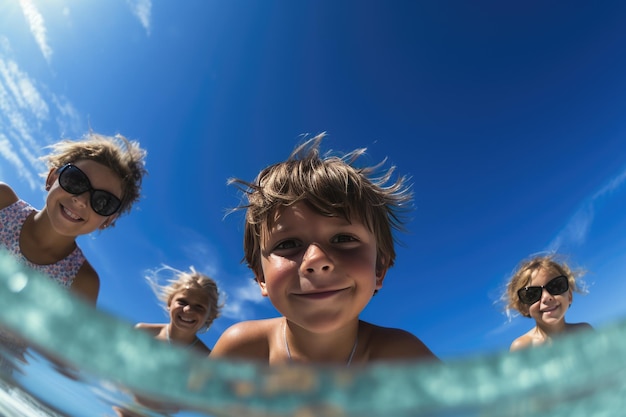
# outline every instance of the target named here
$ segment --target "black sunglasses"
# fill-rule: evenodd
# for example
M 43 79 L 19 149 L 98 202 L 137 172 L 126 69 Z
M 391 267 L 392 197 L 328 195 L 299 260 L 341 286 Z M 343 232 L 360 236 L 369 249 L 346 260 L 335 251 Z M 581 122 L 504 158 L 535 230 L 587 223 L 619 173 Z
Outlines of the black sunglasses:
M 532 305 L 541 299 L 542 293 L 544 288 L 552 295 L 559 295 L 564 293 L 569 290 L 569 286 L 568 277 L 561 275 L 552 279 L 544 286 L 528 286 L 518 290 L 518 297 L 521 302 L 528 305 Z
M 90 193 L 90 201 L 91 207 L 96 214 L 107 217 L 112 215 L 120 209 L 121 205 L 121 200 L 111 193 L 107 191 L 94 189 L 91 184 L 86 174 L 76 166 L 71 164 L 67 164 L 59 169 L 59 176 L 58 178 L 59 184 L 64 191 L 74 195 L 79 195 L 89 191 Z

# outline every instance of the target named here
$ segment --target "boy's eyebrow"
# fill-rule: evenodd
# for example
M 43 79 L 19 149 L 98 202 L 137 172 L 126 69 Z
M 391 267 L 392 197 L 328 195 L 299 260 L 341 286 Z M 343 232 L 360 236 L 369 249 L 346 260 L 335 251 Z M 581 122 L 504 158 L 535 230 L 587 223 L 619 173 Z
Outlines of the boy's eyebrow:
M 266 232 L 268 235 L 271 234 L 275 234 L 279 233 L 282 234 L 286 233 L 290 233 L 295 230 L 298 230 L 299 228 L 292 225 L 286 224 L 288 225 L 277 223 L 279 222 L 275 222 L 271 227 L 266 228 Z

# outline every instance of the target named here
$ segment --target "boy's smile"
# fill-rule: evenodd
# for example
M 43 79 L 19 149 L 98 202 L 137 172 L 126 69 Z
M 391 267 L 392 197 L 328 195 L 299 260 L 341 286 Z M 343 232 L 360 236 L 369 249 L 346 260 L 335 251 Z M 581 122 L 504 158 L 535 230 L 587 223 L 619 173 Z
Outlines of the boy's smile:
M 298 293 L 293 294 L 293 295 L 301 297 L 304 299 L 310 299 L 315 300 L 329 298 L 344 291 L 350 290 L 350 287 L 336 290 L 316 291 L 306 293 L 302 293 L 298 294 Z

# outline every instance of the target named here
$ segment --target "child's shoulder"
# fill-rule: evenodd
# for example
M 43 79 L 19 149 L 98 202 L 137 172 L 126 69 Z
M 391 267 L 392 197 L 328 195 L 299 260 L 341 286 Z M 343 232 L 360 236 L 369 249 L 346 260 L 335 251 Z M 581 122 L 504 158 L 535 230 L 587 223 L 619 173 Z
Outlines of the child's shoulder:
M 145 332 L 151 336 L 156 337 L 167 324 L 159 323 L 148 323 L 140 322 L 135 324 L 134 328 Z
M 579 322 L 581 323 L 568 323 L 569 331 L 592 330 L 593 330 L 593 328 L 589 323 L 583 322 Z
M 437 359 L 430 349 L 416 336 L 408 331 L 396 328 L 384 327 L 361 321 L 359 329 L 359 338 L 365 341 L 368 346 L 370 360 L 392 360 L 415 359 Z
M 272 319 L 266 319 L 243 321 L 232 325 L 224 332 L 220 338 L 225 337 L 252 340 L 259 340 L 265 338 L 277 328 L 280 327 L 281 319 L 274 318 Z
M 87 301 L 95 305 L 99 294 L 100 284 L 100 279 L 98 274 L 89 262 L 85 260 L 75 276 L 71 286 L 73 292 L 80 295 Z
M 19 198 L 13 189 L 6 183 L 0 182 L 0 209 L 3 209 L 16 202 Z
M 251 359 L 257 358 L 265 360 L 269 357 L 270 345 L 271 341 L 278 333 L 281 322 L 285 319 L 279 318 L 267 319 L 244 321 L 234 324 L 224 331 L 215 344 L 211 353 L 211 357 L 228 356 L 232 356 Z
M 509 349 L 511 352 L 524 349 L 529 347 L 532 346 L 535 339 L 529 332 L 515 339 L 511 344 Z
M 136 323 L 134 327 L 137 329 L 147 330 L 148 331 L 159 330 L 163 329 L 166 325 L 167 324 L 159 323 L 150 323 L 138 322 L 140 323 Z

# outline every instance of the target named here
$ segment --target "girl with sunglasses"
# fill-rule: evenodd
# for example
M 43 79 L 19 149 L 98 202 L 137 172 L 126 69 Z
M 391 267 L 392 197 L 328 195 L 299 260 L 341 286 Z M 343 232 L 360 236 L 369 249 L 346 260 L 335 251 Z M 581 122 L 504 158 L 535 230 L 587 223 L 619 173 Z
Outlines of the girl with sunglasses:
M 514 340 L 510 347 L 511 351 L 518 350 L 550 342 L 556 335 L 578 330 L 591 329 L 589 323 L 566 323 L 565 315 L 573 300 L 573 292 L 582 292 L 580 283 L 581 271 L 574 271 L 562 260 L 554 254 L 547 255 L 536 256 L 521 262 L 509 281 L 504 297 L 507 304 L 506 309 L 508 314 L 513 310 L 517 311 L 523 316 L 535 319 L 535 327 L 523 335 Z
M 76 237 L 113 226 L 118 218 L 131 210 L 131 206 L 139 199 L 142 179 L 146 173 L 144 160 L 147 153 L 136 142 L 130 141 L 120 135 L 110 137 L 90 132 L 78 141 L 63 140 L 50 146 L 51 153 L 41 158 L 47 163 L 49 170 L 45 175 L 45 188 L 48 193 L 44 207 L 40 211 L 19 198 L 10 186 L 0 182 L 0 248 L 8 251 L 24 264 L 42 273 L 95 305 L 98 296 L 100 283 L 98 275 L 76 244 Z

